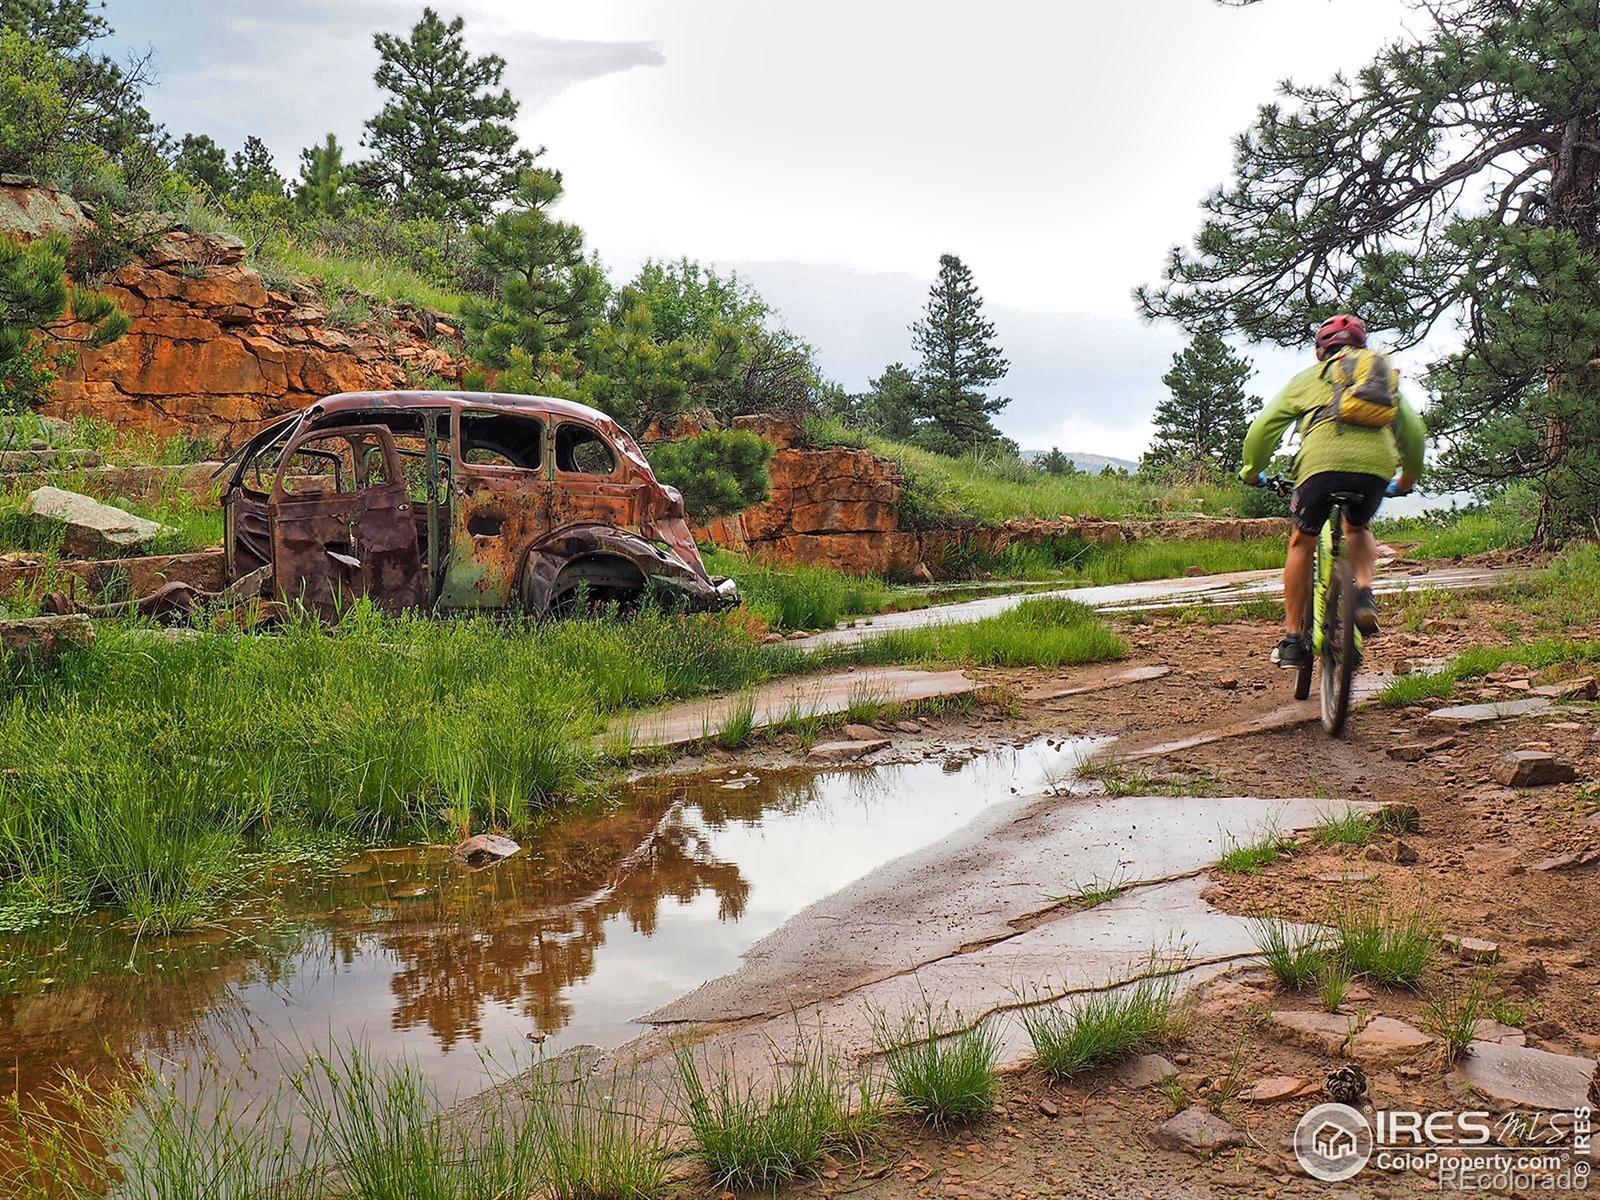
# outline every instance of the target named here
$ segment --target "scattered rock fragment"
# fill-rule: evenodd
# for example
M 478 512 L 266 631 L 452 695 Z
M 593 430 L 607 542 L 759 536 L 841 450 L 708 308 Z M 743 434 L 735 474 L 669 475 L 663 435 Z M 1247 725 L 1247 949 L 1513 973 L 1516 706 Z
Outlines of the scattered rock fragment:
M 1505 756 L 1496 767 L 1494 774 L 1496 781 L 1506 787 L 1524 787 L 1545 786 L 1571 782 L 1576 779 L 1576 770 L 1571 761 L 1548 750 L 1517 750 Z
M 1118 1083 L 1132 1089 L 1146 1088 L 1163 1083 L 1177 1075 L 1179 1069 L 1170 1061 L 1161 1055 L 1143 1054 L 1119 1063 L 1113 1073 Z
M 1394 844 L 1392 850 L 1393 861 L 1398 865 L 1409 866 L 1417 864 L 1420 860 L 1418 852 L 1406 842 L 1397 839 Z
M 913 721 L 899 721 L 894 724 L 893 728 L 898 732 L 908 734 L 917 734 L 921 732 L 921 727 Z
M 1273 1103 L 1299 1096 L 1311 1085 L 1309 1081 L 1301 1077 L 1287 1076 L 1271 1076 L 1258 1081 L 1240 1094 L 1240 1099 L 1250 1103 Z
M 846 739 L 860 741 L 869 741 L 883 738 L 883 734 L 877 729 L 869 725 L 858 723 L 850 723 L 843 726 L 841 733 Z
M 1156 1127 L 1152 1135 L 1157 1143 L 1170 1149 L 1191 1153 L 1199 1157 L 1208 1158 L 1221 1150 L 1242 1144 L 1244 1139 L 1239 1130 L 1201 1105 L 1193 1105 Z
M 1493 963 L 1499 960 L 1499 947 L 1497 943 L 1483 939 L 1463 936 L 1447 936 L 1445 940 L 1454 953 L 1464 961 L 1476 963 Z
M 810 760 L 818 762 L 842 762 L 855 760 L 888 747 L 890 742 L 885 738 L 880 737 L 872 739 L 831 741 L 818 744 L 812 748 L 808 756 Z
M 1054 1101 L 1047 1097 L 1041 1097 L 1038 1102 L 1038 1109 L 1045 1116 L 1051 1119 L 1055 1119 L 1059 1117 L 1060 1113 L 1059 1107 Z
M 1475 1023 L 1473 1034 L 1474 1040 L 1521 1046 L 1526 1044 L 1526 1034 L 1522 1029 L 1499 1022 L 1490 1018 L 1481 1018 Z
M 1576 869 L 1600 860 L 1600 850 L 1584 850 L 1561 853 L 1534 864 L 1529 869 L 1540 872 L 1562 872 Z
M 1472 1088 L 1475 1092 L 1505 1104 L 1524 1105 L 1545 1110 L 1572 1112 L 1587 1105 L 1589 1088 L 1596 1071 L 1595 1059 L 1553 1053 L 1528 1047 L 1489 1041 L 1474 1041 L 1449 1077 L 1450 1082 Z
M 170 527 L 137 516 L 84 495 L 47 485 L 34 490 L 24 501 L 21 513 L 34 525 L 60 534 L 63 548 L 69 555 L 80 558 L 115 558 L 138 555 L 159 537 L 175 532 Z
M 1452 706 L 1436 709 L 1426 714 L 1425 719 L 1457 726 L 1465 726 L 1515 717 L 1543 713 L 1550 709 L 1552 702 L 1549 697 L 1529 697 L 1523 699 L 1493 703 Z

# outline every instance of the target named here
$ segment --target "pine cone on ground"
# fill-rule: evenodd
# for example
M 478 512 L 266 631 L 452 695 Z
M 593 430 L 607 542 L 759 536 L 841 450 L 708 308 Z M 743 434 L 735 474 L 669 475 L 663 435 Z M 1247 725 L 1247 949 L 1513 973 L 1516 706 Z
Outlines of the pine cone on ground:
M 1327 1073 L 1324 1091 L 1332 1101 L 1355 1107 L 1366 1097 L 1368 1090 L 1368 1082 L 1364 1073 L 1360 1067 L 1354 1064 L 1347 1064 Z

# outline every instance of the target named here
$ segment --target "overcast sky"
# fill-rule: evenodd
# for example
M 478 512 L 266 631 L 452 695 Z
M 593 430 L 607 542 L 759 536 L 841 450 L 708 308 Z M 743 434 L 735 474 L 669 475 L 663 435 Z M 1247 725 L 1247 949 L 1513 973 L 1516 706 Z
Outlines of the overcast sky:
M 581 224 L 617 279 L 630 274 L 643 258 L 685 255 L 741 271 L 817 349 L 825 370 L 855 391 L 888 362 L 911 357 L 909 332 L 942 252 L 958 253 L 972 267 L 1013 368 L 999 389 L 1014 400 L 997 422 L 1023 444 L 1134 457 L 1145 446 L 1162 373 L 1182 334 L 1138 322 L 1128 291 L 1157 276 L 1169 245 L 1194 233 L 1200 198 L 1228 174 L 1232 139 L 1285 75 L 1315 81 L 1362 64 L 1409 16 L 1400 0 L 1272 0 L 1240 10 L 1201 0 L 1077 0 L 1055 3 L 634 2 L 441 1 L 442 14 L 465 16 L 468 46 L 506 58 L 506 82 L 522 102 L 519 130 L 566 178 L 565 216 Z M 206 132 L 232 151 L 252 132 L 266 140 L 285 176 L 296 173 L 299 150 L 332 130 L 352 149 L 378 105 L 372 32 L 408 30 L 422 6 L 390 0 L 107 0 L 119 47 L 154 50 L 159 79 L 148 106 L 174 133 Z M 1256 391 L 1269 395 L 1305 357 L 1261 347 Z

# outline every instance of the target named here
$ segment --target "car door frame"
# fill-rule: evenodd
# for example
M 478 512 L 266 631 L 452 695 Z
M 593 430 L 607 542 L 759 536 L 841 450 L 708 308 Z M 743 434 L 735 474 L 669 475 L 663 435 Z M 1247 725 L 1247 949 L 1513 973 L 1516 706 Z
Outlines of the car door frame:
M 422 606 L 427 600 L 419 543 L 408 486 L 391 430 L 381 424 L 309 427 L 297 431 L 284 450 L 267 504 L 274 588 L 279 600 L 301 603 L 324 617 L 334 617 L 358 596 L 367 596 L 384 609 L 394 611 Z M 387 482 L 368 485 L 358 476 L 351 491 L 297 493 L 286 487 L 295 457 L 309 441 L 338 438 L 351 440 L 353 465 L 364 461 L 356 450 L 358 439 L 375 438 L 383 453 Z

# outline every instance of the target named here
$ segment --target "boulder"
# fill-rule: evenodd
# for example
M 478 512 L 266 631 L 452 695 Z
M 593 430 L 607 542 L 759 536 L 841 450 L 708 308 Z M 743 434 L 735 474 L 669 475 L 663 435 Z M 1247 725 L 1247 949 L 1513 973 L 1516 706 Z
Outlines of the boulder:
M 162 535 L 174 532 L 170 527 L 139 517 L 75 492 L 47 486 L 33 490 L 25 501 L 21 512 L 37 526 L 62 535 L 62 547 L 68 554 L 81 558 L 113 558 L 141 552 Z
M 1589 1089 L 1596 1072 L 1596 1060 L 1589 1058 L 1558 1054 L 1529 1047 L 1490 1041 L 1473 1041 L 1449 1078 L 1453 1084 L 1469 1087 L 1475 1092 L 1501 1103 L 1570 1113 L 1589 1104 Z
M 1576 778 L 1576 770 L 1572 762 L 1550 751 L 1538 750 L 1517 750 L 1503 757 L 1493 773 L 1496 781 L 1506 787 L 1524 787 L 1545 786 L 1573 782 Z
M 95 631 L 88 617 L 81 615 L 59 615 L 0 621 L 0 657 L 8 658 L 15 657 L 34 664 L 48 662 L 68 649 L 87 647 L 95 641 Z
M 1190 1153 L 1200 1157 L 1209 1157 L 1221 1150 L 1244 1144 L 1243 1134 L 1235 1127 L 1202 1106 L 1195 1104 L 1159 1125 L 1152 1131 L 1152 1138 L 1158 1144 L 1169 1149 Z
M 470 870 L 479 870 L 520 853 L 521 846 L 509 838 L 492 834 L 479 834 L 467 838 L 454 847 L 452 855 L 456 862 Z

